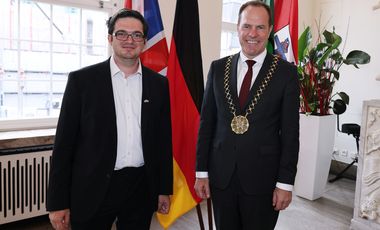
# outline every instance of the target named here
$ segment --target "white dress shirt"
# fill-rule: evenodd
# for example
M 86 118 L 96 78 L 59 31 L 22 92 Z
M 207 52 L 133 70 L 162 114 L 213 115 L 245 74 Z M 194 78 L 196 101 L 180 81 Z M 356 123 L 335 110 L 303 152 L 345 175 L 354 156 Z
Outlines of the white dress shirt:
M 248 69 L 248 66 L 246 62 L 249 58 L 246 57 L 243 53 L 244 52 L 240 52 L 240 53 L 237 66 L 237 88 L 238 96 L 240 93 L 240 89 L 245 75 Z M 267 54 L 267 50 L 265 48 L 265 50 L 253 59 L 255 63 L 252 68 L 253 68 L 251 85 L 250 88 L 251 88 L 254 82 L 257 77 L 260 70 L 264 62 L 265 58 Z M 284 190 L 291 191 L 293 190 L 293 185 L 276 182 L 276 187 Z M 208 172 L 201 171 L 197 171 L 196 174 L 196 178 L 208 178 Z
M 113 55 L 110 60 L 111 76 L 116 113 L 117 129 L 117 157 L 115 167 L 115 171 L 127 167 L 139 167 L 145 164 L 143 156 L 141 132 L 141 117 L 142 83 L 142 70 L 140 61 L 137 72 L 126 77 L 116 64 Z
M 240 52 L 240 53 L 237 66 L 237 91 L 239 96 L 240 94 L 240 90 L 246 73 L 248 69 L 248 64 L 247 66 L 246 60 L 250 60 L 242 53 L 244 52 Z M 255 80 L 256 79 L 265 59 L 267 52 L 265 49 L 264 51 L 253 59 L 255 63 L 252 68 L 253 68 L 252 75 L 252 79 L 250 87 L 251 88 Z

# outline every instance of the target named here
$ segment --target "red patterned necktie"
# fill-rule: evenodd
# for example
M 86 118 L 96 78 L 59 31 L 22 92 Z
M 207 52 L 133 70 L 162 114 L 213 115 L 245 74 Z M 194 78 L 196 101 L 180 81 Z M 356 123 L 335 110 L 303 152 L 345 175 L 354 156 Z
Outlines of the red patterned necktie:
M 239 97 L 240 108 L 243 108 L 246 102 L 250 89 L 252 78 L 252 68 L 255 63 L 255 61 L 253 60 L 247 60 L 246 62 L 248 66 L 248 69 L 244 77 L 241 87 Z

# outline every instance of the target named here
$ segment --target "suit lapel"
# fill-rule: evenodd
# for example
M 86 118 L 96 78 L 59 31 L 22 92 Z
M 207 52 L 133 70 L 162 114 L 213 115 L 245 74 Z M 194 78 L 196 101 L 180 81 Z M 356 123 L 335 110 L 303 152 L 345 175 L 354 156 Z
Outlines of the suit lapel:
M 103 62 L 103 64 L 101 68 L 95 74 L 94 72 L 95 76 L 99 76 L 100 78 L 99 86 L 102 87 L 104 87 L 105 91 L 105 97 L 112 100 L 112 103 L 110 103 L 112 107 L 115 114 L 116 114 L 115 109 L 115 104 L 113 90 L 112 83 L 112 79 L 110 67 L 110 57 L 107 61 Z
M 232 96 L 233 103 L 238 113 L 239 115 L 241 110 L 241 109 L 239 105 L 238 93 L 237 92 L 237 68 L 239 56 L 239 53 L 238 53 L 233 56 L 231 64 L 230 88 Z
M 111 111 L 110 115 L 113 115 L 111 119 L 114 119 L 115 126 L 116 128 L 116 116 L 115 101 L 113 92 L 112 79 L 110 67 L 110 58 L 105 61 L 104 62 L 99 64 L 98 67 L 93 69 L 91 75 L 91 79 L 90 77 L 91 84 L 95 85 L 97 90 L 96 90 L 99 95 L 102 95 L 100 100 L 104 101 L 105 111 Z
M 117 134 L 117 126 L 116 115 L 115 100 L 113 90 L 112 79 L 110 65 L 110 58 L 107 58 L 109 59 L 104 62 L 103 61 L 101 68 L 97 69 L 95 73 L 94 71 L 94 76 L 98 76 L 99 81 L 97 83 L 99 88 L 98 93 L 102 93 L 104 101 L 106 101 L 106 103 L 104 103 L 105 109 L 104 107 L 105 111 L 109 111 L 110 121 L 109 119 L 111 125 L 112 123 L 112 128 L 110 129 L 114 130 L 114 135 L 116 138 Z
M 141 133 L 142 137 L 144 137 L 148 129 L 149 113 L 149 105 L 151 102 L 150 93 L 151 81 L 151 77 L 149 73 L 146 68 L 147 67 L 142 66 L 142 86 L 141 115 Z

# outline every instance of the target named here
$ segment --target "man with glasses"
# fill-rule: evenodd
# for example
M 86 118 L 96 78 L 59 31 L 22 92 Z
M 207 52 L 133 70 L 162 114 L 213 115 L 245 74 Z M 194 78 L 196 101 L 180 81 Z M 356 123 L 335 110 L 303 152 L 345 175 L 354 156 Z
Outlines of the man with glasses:
M 169 92 L 167 79 L 142 65 L 139 57 L 145 46 L 148 26 L 142 15 L 137 11 L 122 9 L 108 20 L 108 40 L 113 49 L 113 55 L 106 61 L 70 73 L 64 96 L 54 144 L 47 197 L 47 208 L 52 226 L 56 229 L 79 229 L 110 229 L 115 219 L 117 229 L 149 229 L 153 212 L 157 211 L 163 214 L 169 213 L 170 202 L 169 196 L 172 192 L 172 154 Z

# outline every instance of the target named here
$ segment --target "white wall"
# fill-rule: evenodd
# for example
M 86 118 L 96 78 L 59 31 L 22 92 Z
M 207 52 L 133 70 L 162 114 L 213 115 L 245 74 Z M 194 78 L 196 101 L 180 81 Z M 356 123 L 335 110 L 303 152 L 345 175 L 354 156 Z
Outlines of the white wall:
M 315 13 L 314 10 L 316 3 L 316 1 L 306 0 L 298 0 L 298 4 L 299 12 L 298 11 L 299 17 L 298 27 L 299 29 L 299 35 L 303 32 L 306 27 L 311 25 L 314 24 Z
M 371 55 L 371 62 L 366 65 L 360 66 L 360 69 L 356 69 L 352 66 L 343 66 L 340 70 L 340 79 L 335 88 L 336 91 L 343 91 L 350 95 L 350 104 L 345 113 L 340 116 L 341 123 L 354 123 L 361 124 L 362 106 L 364 100 L 376 99 L 380 99 L 380 81 L 375 80 L 380 74 L 380 9 L 373 11 L 372 8 L 379 0 L 319 0 L 315 1 L 305 0 L 299 0 L 299 28 L 301 33 L 304 27 L 302 22 L 315 26 L 315 21 L 320 20 L 323 26 L 328 22 L 327 27 L 331 31 L 334 25 L 337 33 L 342 36 L 345 42 L 344 55 L 347 55 L 349 51 L 357 49 L 365 51 Z M 336 132 L 335 147 L 338 151 L 348 150 L 349 156 L 357 151 L 354 138 L 345 134 Z M 349 163 L 350 158 L 341 157 L 336 158 Z

